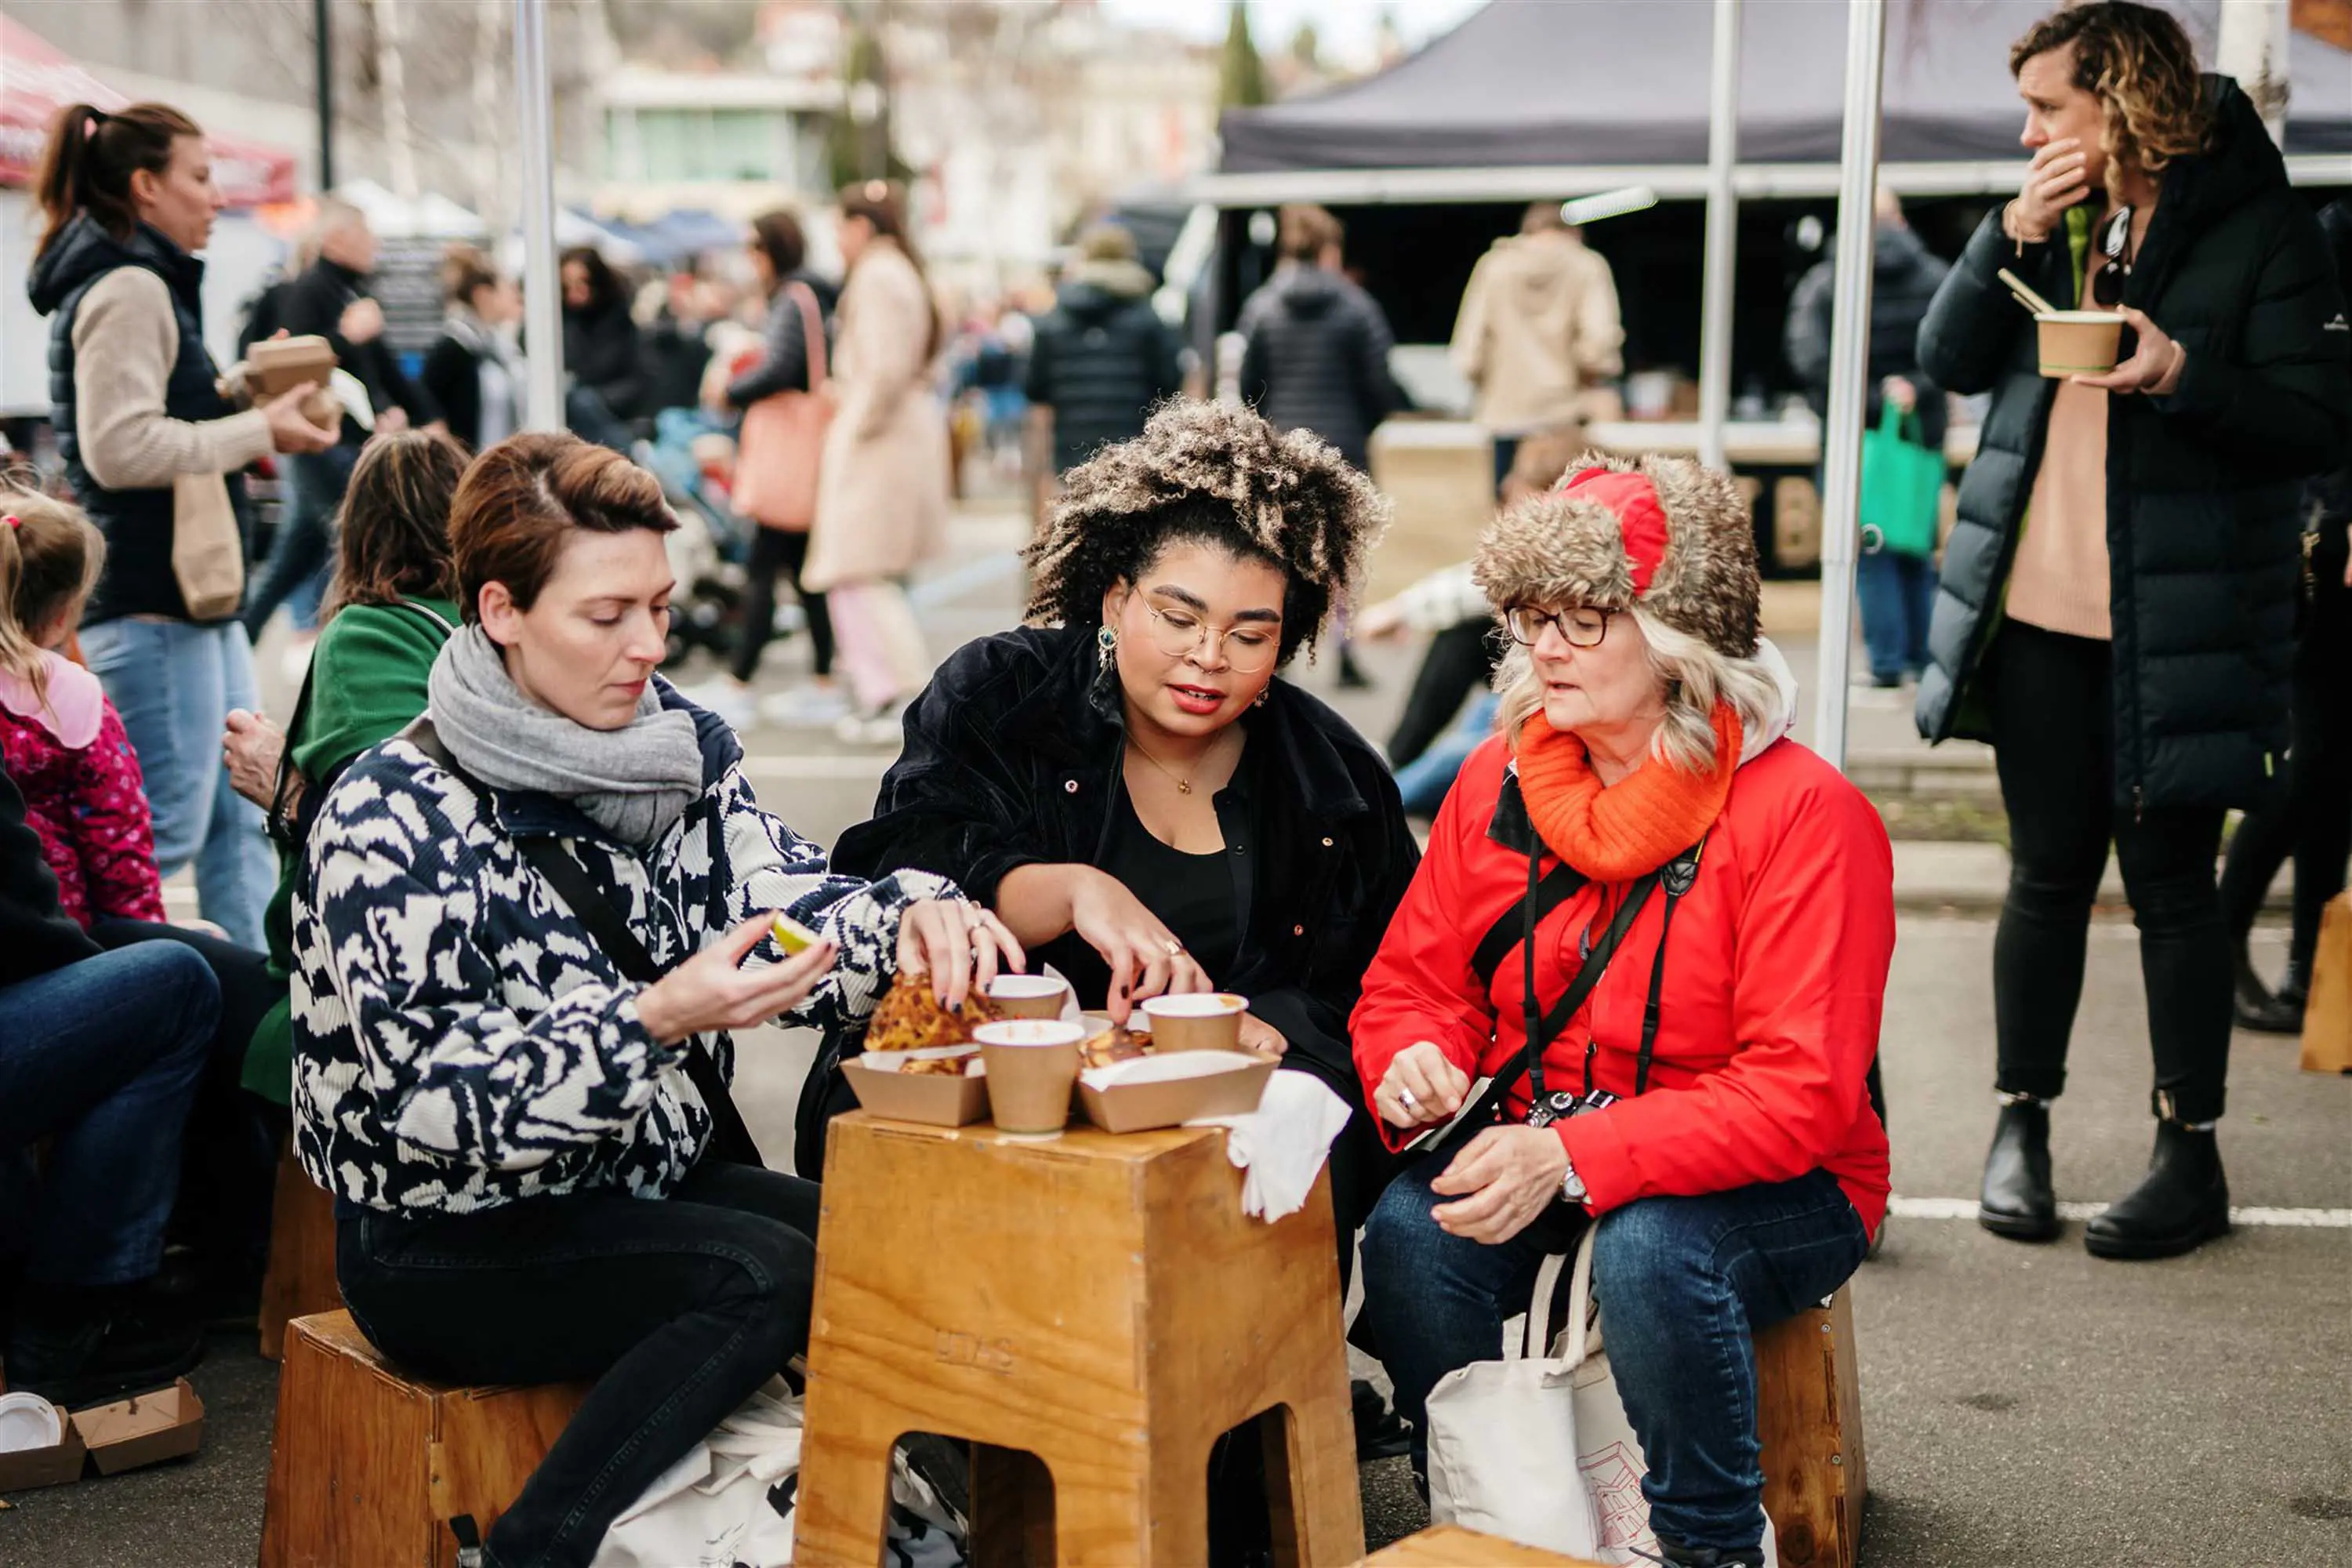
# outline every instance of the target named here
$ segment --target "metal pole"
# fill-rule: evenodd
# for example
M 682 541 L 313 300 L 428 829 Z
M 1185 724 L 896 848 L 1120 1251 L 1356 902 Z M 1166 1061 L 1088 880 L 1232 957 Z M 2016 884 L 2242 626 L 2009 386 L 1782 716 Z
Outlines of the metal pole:
M 1740 0 L 1715 0 L 1710 88 L 1710 124 L 1705 237 L 1699 398 L 1701 461 L 1713 468 L 1725 467 L 1725 426 L 1730 398 L 1731 343 L 1738 211 L 1733 175 L 1737 159 Z
M 526 427 L 548 430 L 563 429 L 563 353 L 560 282 L 555 243 L 555 199 L 553 184 L 551 104 L 547 45 L 545 0 L 514 0 L 513 46 L 521 163 L 520 200 L 525 238 L 526 368 L 527 384 Z
M 331 15 L 331 0 L 313 0 L 314 31 L 314 67 L 317 131 L 318 185 L 321 192 L 331 192 L 335 185 L 334 157 L 333 55 Z
M 1843 771 L 1854 595 L 1860 457 L 1868 374 L 1867 355 L 1874 255 L 1874 192 L 1879 145 L 1885 21 L 1884 0 L 1850 0 L 1834 285 L 1831 374 L 1824 444 L 1824 489 L 1815 751 Z

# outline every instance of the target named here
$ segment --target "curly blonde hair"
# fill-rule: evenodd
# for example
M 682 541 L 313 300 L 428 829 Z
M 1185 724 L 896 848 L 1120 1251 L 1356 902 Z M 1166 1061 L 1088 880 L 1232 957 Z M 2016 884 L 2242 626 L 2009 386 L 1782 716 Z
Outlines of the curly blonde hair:
M 2175 159 L 2202 151 L 2211 125 L 2193 46 L 2179 20 L 2167 11 L 2126 0 L 2100 0 L 2059 10 L 2033 26 L 2011 49 L 2011 67 L 2013 78 L 2032 57 L 2074 45 L 2074 85 L 2096 96 L 2104 116 L 2100 142 L 2106 158 L 2105 184 L 2111 200 L 2120 201 L 2119 181 L 2126 168 L 2159 175 Z
M 1066 475 L 1066 489 L 1025 557 L 1034 575 L 1027 617 L 1040 625 L 1090 626 L 1099 618 L 1104 595 L 1119 582 L 1134 583 L 1171 544 L 1200 542 L 1272 564 L 1286 576 L 1279 658 L 1285 662 L 1320 633 L 1334 606 L 1349 603 L 1368 553 L 1387 524 L 1390 506 L 1368 480 L 1327 443 L 1303 430 L 1282 434 L 1248 408 L 1196 400 L 1169 400 L 1151 415 L 1141 436 L 1107 447 Z

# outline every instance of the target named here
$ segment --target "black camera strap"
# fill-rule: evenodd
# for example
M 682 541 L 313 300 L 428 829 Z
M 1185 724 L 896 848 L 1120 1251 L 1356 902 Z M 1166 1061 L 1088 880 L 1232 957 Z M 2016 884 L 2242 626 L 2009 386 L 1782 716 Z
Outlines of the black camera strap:
M 620 912 L 575 858 L 552 837 L 516 838 L 517 850 L 531 864 L 624 975 L 641 985 L 651 985 L 665 974 Z M 713 1121 L 708 1154 L 730 1163 L 761 1166 L 765 1163 L 711 1055 L 698 1037 L 689 1036 L 678 1049 L 682 1065 Z M 403 736 L 485 803 L 488 798 L 485 786 L 456 763 L 426 717 L 419 719 L 403 731 Z M 717 876 L 723 863 L 714 852 L 712 875 Z

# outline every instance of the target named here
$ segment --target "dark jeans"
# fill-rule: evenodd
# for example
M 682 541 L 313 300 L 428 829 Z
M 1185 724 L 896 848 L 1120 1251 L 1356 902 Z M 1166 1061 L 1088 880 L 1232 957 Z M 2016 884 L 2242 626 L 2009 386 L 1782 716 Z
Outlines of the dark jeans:
M 1389 743 L 1391 767 L 1401 769 L 1423 754 L 1454 722 L 1466 698 L 1490 682 L 1505 650 L 1505 635 L 1490 617 L 1465 621 L 1436 634 L 1425 652 Z
M 2222 1113 L 2231 1035 L 2234 957 L 2214 879 L 2223 816 L 2218 809 L 2154 807 L 2137 814 L 2115 806 L 2110 645 L 2010 621 L 2000 628 L 1984 657 L 1998 773 L 2011 827 L 2012 871 L 1994 943 L 1994 978 L 1999 1089 L 2049 1098 L 2063 1091 L 2069 1040 L 2082 990 L 2090 914 L 2112 839 L 2138 931 L 2154 1062 L 2156 1110 L 2188 1122 L 2211 1121 Z
M 805 563 L 810 543 L 810 533 L 754 526 L 747 567 L 749 588 L 739 640 L 731 668 L 736 679 L 748 682 L 754 677 L 762 653 L 772 637 L 779 573 L 788 573 L 807 619 L 814 675 L 824 678 L 832 673 L 835 648 L 833 631 L 825 595 L 802 587 L 798 577 Z
M 217 1024 L 220 989 L 201 959 L 184 946 L 158 943 L 107 952 L 0 989 L 0 1218 L 29 1212 L 27 1278 L 47 1284 L 94 1286 L 125 1284 L 151 1278 L 160 1267 L 167 1222 L 179 1184 L 184 1130 Z M 27 1146 L 44 1135 L 54 1139 L 34 1201 Z
M 1592 1277 L 1611 1367 L 1649 1469 L 1643 1484 L 1654 1531 L 1680 1545 L 1732 1552 L 1754 1551 L 1764 1529 L 1752 1335 L 1816 1304 L 1852 1276 L 1868 1242 L 1858 1215 L 1832 1176 L 1818 1171 L 1797 1180 L 1699 1196 L 1641 1199 L 1599 1218 Z M 1447 1372 L 1499 1357 L 1503 1321 L 1526 1310 L 1544 1256 L 1571 1249 L 1583 1225 L 1580 1212 L 1558 1204 L 1514 1238 L 1496 1247 L 1446 1234 L 1430 1215 L 1441 1199 L 1429 1187 L 1447 1159 L 1429 1156 L 1395 1179 L 1375 1209 L 1364 1237 L 1365 1312 L 1372 1316 L 1401 1415 L 1414 1425 L 1414 1468 L 1426 1470 L 1426 1396 Z
M 1882 550 L 1862 554 L 1857 561 L 1857 595 L 1864 641 L 1874 680 L 1889 685 L 1924 670 L 1929 662 L 1927 641 L 1928 625 L 1937 587 L 1937 571 L 1932 560 Z
M 331 567 L 334 551 L 333 523 L 359 455 L 359 447 L 346 443 L 316 454 L 297 454 L 287 457 L 287 486 L 280 524 L 257 579 L 249 586 L 241 617 L 250 639 L 257 642 L 273 614 L 304 582 Z
M 2297 648 L 2292 698 L 2292 740 L 2286 764 L 2287 787 L 2278 802 L 2246 814 L 2231 837 L 2220 883 L 2221 903 L 2233 938 L 2242 942 L 2280 866 L 2291 853 L 2295 860 L 2290 955 L 2300 972 L 2308 973 L 2325 907 L 2345 887 L 2347 855 L 2352 855 L 2352 602 L 2336 566 L 2323 566 Z
M 530 1199 L 461 1216 L 338 1213 L 338 1274 L 347 1305 L 370 1340 L 404 1370 L 464 1384 L 595 1380 L 594 1387 L 508 1512 L 493 1527 L 488 1543 L 500 1568 L 567 1568 L 591 1562 L 613 1518 L 807 1343 L 819 1206 L 815 1185 L 777 1172 L 704 1161 L 667 1201 L 605 1192 Z
M 108 949 L 169 941 L 194 950 L 212 972 L 221 993 L 218 1016 L 187 1126 L 180 1191 L 172 1226 L 172 1240 L 194 1245 L 219 1277 L 257 1286 L 266 1260 L 278 1147 L 287 1117 L 284 1111 L 242 1088 L 245 1058 L 258 1022 L 286 994 L 286 983 L 270 975 L 266 953 L 167 923 L 108 919 L 93 925 L 92 939 Z

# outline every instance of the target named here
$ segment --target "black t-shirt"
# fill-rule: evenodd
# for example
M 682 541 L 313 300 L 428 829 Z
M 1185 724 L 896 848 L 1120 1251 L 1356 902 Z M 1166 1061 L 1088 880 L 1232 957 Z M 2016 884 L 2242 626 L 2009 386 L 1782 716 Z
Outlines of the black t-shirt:
M 1241 937 L 1233 870 L 1234 845 L 1205 854 L 1186 853 L 1162 842 L 1139 820 L 1127 789 L 1120 787 L 1107 861 L 1102 868 L 1121 882 L 1173 933 L 1215 981 L 1231 972 Z

